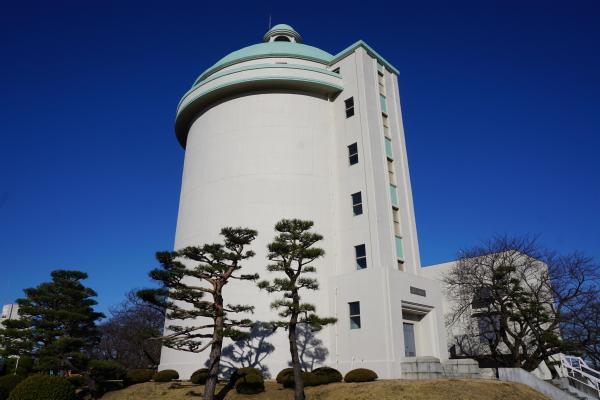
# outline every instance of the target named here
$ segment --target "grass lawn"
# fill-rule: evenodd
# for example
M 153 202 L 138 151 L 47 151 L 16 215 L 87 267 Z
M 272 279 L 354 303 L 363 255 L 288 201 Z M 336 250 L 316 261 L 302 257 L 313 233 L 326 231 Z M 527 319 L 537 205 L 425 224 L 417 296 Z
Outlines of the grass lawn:
M 447 380 L 416 381 L 408 380 L 383 380 L 366 383 L 339 383 L 306 388 L 305 392 L 308 400 L 549 400 L 544 395 L 524 385 L 490 380 L 458 380 Z M 184 382 L 178 384 L 150 382 L 131 386 L 122 390 L 108 393 L 103 396 L 101 400 L 188 400 L 199 399 L 202 393 L 203 386 Z M 293 400 L 293 390 L 283 388 L 274 381 L 265 381 L 266 391 L 257 395 L 240 395 L 233 390 L 227 395 L 226 400 Z

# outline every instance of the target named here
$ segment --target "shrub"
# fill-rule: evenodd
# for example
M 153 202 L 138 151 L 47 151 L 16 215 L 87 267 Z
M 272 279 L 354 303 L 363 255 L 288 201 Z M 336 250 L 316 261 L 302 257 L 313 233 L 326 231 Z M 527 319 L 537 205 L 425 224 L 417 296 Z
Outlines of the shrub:
M 18 375 L 8 375 L 0 377 L 0 400 L 4 400 L 8 399 L 10 392 L 25 378 Z
M 132 369 L 127 371 L 125 379 L 127 385 L 131 385 L 140 383 L 149 382 L 153 377 L 156 371 L 149 369 Z
M 278 374 L 276 379 L 278 383 L 282 384 L 286 388 L 294 388 L 295 385 L 293 369 L 292 368 L 288 368 L 283 370 Z M 303 379 L 304 383 L 304 387 L 315 386 L 319 385 L 319 379 L 316 375 L 311 372 L 302 372 Z
M 163 370 L 156 373 L 154 375 L 152 379 L 156 382 L 169 382 L 173 380 L 179 379 L 179 375 L 177 371 L 170 369 L 166 369 L 168 370 Z
M 89 375 L 96 385 L 96 392 L 103 393 L 112 390 L 116 390 L 122 388 L 124 385 L 124 381 L 127 371 L 122 365 L 115 361 L 109 360 L 92 360 L 89 364 Z M 121 381 L 119 382 L 113 382 L 115 381 Z
M 75 400 L 75 395 L 74 388 L 66 378 L 54 376 L 42 375 L 32 375 L 21 382 L 11 391 L 8 400 Z
M 191 375 L 190 380 L 192 383 L 197 384 L 205 384 L 208 377 L 208 369 L 206 368 L 202 368 L 197 370 Z
M 321 367 L 311 371 L 317 378 L 320 384 L 327 384 L 337 382 L 341 382 L 343 378 L 341 373 L 337 370 L 333 368 L 329 367 Z
M 378 377 L 374 371 L 367 369 L 362 368 L 358 368 L 350 371 L 345 375 L 344 380 L 346 382 L 368 382 L 376 380 Z
M 284 380 L 286 379 L 289 374 L 293 375 L 293 369 L 291 368 L 285 368 L 278 373 L 276 377 L 276 382 L 280 384 L 283 384 Z
M 235 388 L 237 393 L 244 394 L 255 394 L 263 392 L 265 389 L 264 383 L 264 379 L 261 371 L 257 369 L 253 368 L 241 368 L 236 371 L 233 376 L 235 379 Z

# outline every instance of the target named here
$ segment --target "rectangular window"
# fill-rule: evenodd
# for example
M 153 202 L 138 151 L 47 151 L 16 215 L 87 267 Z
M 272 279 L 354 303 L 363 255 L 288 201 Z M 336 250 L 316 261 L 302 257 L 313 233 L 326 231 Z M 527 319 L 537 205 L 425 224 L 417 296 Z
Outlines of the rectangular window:
M 391 184 L 390 185 L 390 193 L 391 201 L 393 206 L 398 206 L 398 200 L 397 189 L 395 185 Z
M 394 226 L 394 234 L 398 236 L 402 235 L 401 234 L 400 223 L 399 209 L 395 207 L 392 207 L 393 220 Z
M 386 156 L 391 159 L 393 159 L 393 153 L 392 142 L 390 138 L 389 137 L 385 137 L 385 146 Z
M 389 120 L 387 116 L 383 115 L 382 116 L 383 120 L 384 136 L 391 139 L 391 137 L 389 125 Z
M 358 271 L 359 270 L 367 268 L 366 248 L 364 244 L 359 245 L 355 246 L 356 267 Z
M 363 213 L 362 202 L 362 197 L 361 192 L 357 192 L 351 195 L 352 201 L 353 212 L 355 216 L 360 215 Z
M 357 143 L 354 143 L 348 146 L 348 154 L 350 166 L 358 163 L 359 161 Z
M 345 108 L 346 118 L 348 118 L 354 115 L 354 101 L 352 96 L 344 101 L 345 105 Z
M 378 81 L 379 91 L 381 95 L 385 95 L 385 86 L 383 74 L 379 73 L 378 76 Z
M 395 240 L 396 254 L 398 260 L 404 260 L 403 250 L 402 239 L 400 236 L 395 236 Z
M 475 317 L 478 319 L 479 337 L 481 343 L 494 343 L 498 341 L 498 333 L 502 332 L 501 327 L 501 320 L 499 315 L 493 314 L 485 314 Z
M 396 185 L 396 181 L 394 168 L 394 164 L 393 160 L 387 159 L 388 175 L 389 179 L 389 183 L 393 185 Z
M 380 102 L 382 113 L 384 113 L 386 116 L 387 114 L 387 106 L 386 97 L 382 94 L 380 94 Z
M 350 327 L 350 329 L 360 329 L 361 327 L 360 310 L 360 302 L 350 302 L 348 303 L 349 307 Z

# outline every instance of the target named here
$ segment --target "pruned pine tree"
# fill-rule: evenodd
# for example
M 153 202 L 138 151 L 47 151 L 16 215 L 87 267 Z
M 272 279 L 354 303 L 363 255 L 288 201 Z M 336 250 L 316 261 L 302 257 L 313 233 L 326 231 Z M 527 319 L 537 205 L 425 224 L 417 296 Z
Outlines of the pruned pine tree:
M 313 225 L 313 221 L 308 221 L 296 219 L 284 219 L 275 224 L 275 229 L 278 233 L 273 242 L 268 245 L 268 259 L 273 262 L 266 267 L 268 271 L 281 273 L 284 277 L 278 277 L 270 281 L 260 281 L 258 287 L 270 293 L 281 293 L 282 297 L 272 302 L 271 308 L 279 310 L 279 316 L 284 319 L 273 322 L 274 326 L 287 329 L 295 384 L 294 399 L 299 400 L 304 400 L 304 385 L 297 341 L 297 329 L 299 325 L 307 325 L 312 331 L 319 331 L 323 326 L 336 322 L 335 318 L 319 317 L 313 304 L 302 302 L 301 291 L 306 290 L 319 290 L 319 285 L 316 279 L 306 276 L 306 274 L 317 272 L 312 262 L 324 256 L 324 250 L 314 245 L 323 238 L 320 234 L 309 231 Z
M 258 233 L 254 230 L 245 228 L 228 228 L 221 229 L 221 234 L 224 238 L 224 244 L 217 243 L 185 248 L 175 252 L 160 252 L 155 255 L 162 266 L 150 272 L 150 277 L 160 283 L 161 288 L 141 290 L 137 293 L 143 300 L 166 309 L 167 319 L 165 333 L 161 340 L 166 347 L 191 352 L 198 353 L 210 348 L 208 377 L 204 391 L 204 399 L 213 400 L 215 394 L 224 337 L 239 340 L 247 336 L 247 331 L 243 328 L 250 328 L 252 323 L 250 319 L 233 317 L 239 313 L 253 312 L 254 307 L 249 305 L 236 305 L 226 304 L 223 295 L 223 288 L 231 279 L 246 280 L 258 280 L 258 274 L 238 274 L 244 261 L 254 256 L 254 252 L 247 249 Z M 219 393 L 216 398 L 221 398 L 225 393 Z
M 56 373 L 63 373 L 69 370 L 79 371 L 85 368 L 87 360 L 86 354 L 100 341 L 96 322 L 105 315 L 94 311 L 96 292 L 81 283 L 89 276 L 82 271 L 64 270 L 51 271 L 51 281 L 42 283 L 36 287 L 24 289 L 25 297 L 18 300 L 20 319 L 5 321 L 5 329 L 0 329 L 0 342 L 4 356 L 17 355 L 30 355 L 36 360 L 36 369 L 42 371 L 52 371 Z

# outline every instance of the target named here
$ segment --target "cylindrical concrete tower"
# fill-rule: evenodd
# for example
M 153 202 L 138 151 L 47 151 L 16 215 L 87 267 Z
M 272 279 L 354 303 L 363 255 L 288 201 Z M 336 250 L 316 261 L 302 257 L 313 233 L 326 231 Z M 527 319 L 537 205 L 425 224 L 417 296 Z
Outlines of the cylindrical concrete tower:
M 339 323 L 316 334 L 303 332 L 300 345 L 306 369 L 325 364 L 344 370 L 360 366 L 375 369 L 382 377 L 399 375 L 402 354 L 394 354 L 394 347 L 403 347 L 403 338 L 402 319 L 402 292 L 411 297 L 405 277 L 410 276 L 418 280 L 419 258 L 395 75 L 397 71 L 362 41 L 334 56 L 317 48 L 302 44 L 301 36 L 288 25 L 277 25 L 266 33 L 262 43 L 249 46 L 229 54 L 200 75 L 178 105 L 175 130 L 178 140 L 186 150 L 175 245 L 175 249 L 217 241 L 221 227 L 240 226 L 256 229 L 259 234 L 252 247 L 257 255 L 246 263 L 244 273 L 259 273 L 262 278 L 273 278 L 266 270 L 266 246 L 274 237 L 274 223 L 283 218 L 300 218 L 315 221 L 314 230 L 322 234 L 326 256 L 317 265 L 317 278 L 321 286 L 320 292 L 307 293 L 307 300 L 315 304 L 320 315 L 338 317 Z M 226 366 L 251 366 L 261 368 L 272 375 L 287 367 L 290 359 L 286 332 L 256 332 L 253 342 L 225 350 L 222 363 Z M 232 281 L 223 292 L 227 303 L 255 305 L 254 320 L 267 322 L 278 318 L 269 306 L 273 298 L 248 281 Z M 174 368 L 185 378 L 205 364 L 208 354 L 194 354 L 163 348 L 160 369 Z M 422 346 L 422 354 L 439 356 L 442 352 L 437 337 L 436 321 L 426 326 L 436 331 Z M 435 297 L 425 300 L 417 296 L 422 309 L 412 312 L 434 315 Z M 433 293 L 432 282 L 418 284 Z M 399 296 L 396 305 L 390 301 L 393 296 Z M 387 87 L 387 99 L 381 92 Z

